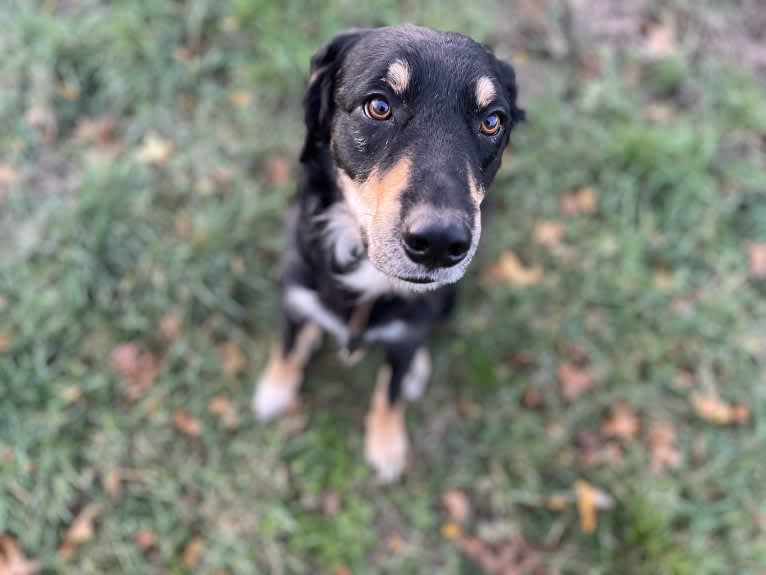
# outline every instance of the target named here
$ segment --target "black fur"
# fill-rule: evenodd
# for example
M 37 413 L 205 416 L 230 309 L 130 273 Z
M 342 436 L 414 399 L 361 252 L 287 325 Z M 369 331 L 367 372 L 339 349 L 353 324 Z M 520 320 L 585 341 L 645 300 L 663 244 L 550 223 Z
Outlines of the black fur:
M 327 225 L 321 216 L 344 201 L 336 176 L 338 168 L 355 181 L 362 181 L 374 171 L 385 172 L 406 153 L 414 166 L 407 188 L 401 195 L 401 219 L 417 206 L 462 213 L 470 226 L 477 209 L 467 191 L 469 173 L 483 189 L 488 188 L 498 169 L 513 126 L 524 119 L 524 111 L 517 107 L 517 87 L 513 67 L 497 59 L 489 50 L 461 35 L 407 26 L 369 30 L 355 30 L 339 35 L 312 58 L 310 83 L 305 98 L 306 138 L 300 159 L 303 166 L 297 201 L 290 213 L 281 281 L 283 292 L 296 285 L 316 293 L 326 309 L 347 325 L 361 294 L 338 281 L 338 274 L 352 272 L 355 266 L 367 264 L 363 248 L 357 261 L 338 263 L 326 243 Z M 416 350 L 424 344 L 433 325 L 454 307 L 456 285 L 448 284 L 426 293 L 405 295 L 395 292 L 379 294 L 373 304 L 366 331 L 340 343 L 350 348 L 373 344 L 382 345 L 393 372 L 388 391 L 391 404 L 398 400 L 401 383 Z M 476 78 L 489 75 L 500 88 L 491 106 L 506 116 L 503 131 L 496 137 L 481 136 L 476 130 L 487 111 L 477 109 L 474 87 Z M 383 80 L 389 65 L 398 58 L 408 62 L 411 72 L 410 85 L 402 95 L 394 93 Z M 396 110 L 393 121 L 375 122 L 361 112 L 365 101 L 374 93 L 383 94 Z M 308 318 L 284 304 L 282 335 L 283 353 L 288 354 L 293 347 L 298 327 Z M 375 341 L 374 329 L 397 320 L 403 322 L 407 329 L 390 341 Z

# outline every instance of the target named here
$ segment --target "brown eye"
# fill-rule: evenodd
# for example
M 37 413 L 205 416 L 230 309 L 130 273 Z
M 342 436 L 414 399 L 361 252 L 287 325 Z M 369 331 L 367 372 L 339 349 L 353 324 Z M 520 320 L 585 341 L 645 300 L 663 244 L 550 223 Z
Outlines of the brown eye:
M 364 109 L 366 114 L 373 119 L 380 121 L 388 120 L 392 114 L 392 110 L 390 104 L 383 98 L 378 96 L 370 99 L 365 103 Z
M 485 118 L 482 122 L 480 128 L 481 132 L 486 135 L 495 135 L 499 132 L 502 125 L 502 120 L 499 113 L 492 113 Z

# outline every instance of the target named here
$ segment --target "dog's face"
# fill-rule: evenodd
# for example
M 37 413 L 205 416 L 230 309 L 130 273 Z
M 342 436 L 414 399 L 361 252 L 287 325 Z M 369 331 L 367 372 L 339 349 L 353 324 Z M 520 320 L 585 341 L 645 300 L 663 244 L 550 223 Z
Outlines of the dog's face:
M 410 291 L 423 291 L 460 280 L 476 251 L 481 231 L 480 209 L 484 194 L 496 174 L 513 125 L 524 117 L 517 105 L 514 70 L 482 46 L 461 35 L 411 26 L 354 31 L 337 37 L 313 59 L 306 102 L 307 141 L 302 160 L 307 161 L 318 146 L 327 147 L 345 204 L 359 227 L 367 256 L 378 272 Z

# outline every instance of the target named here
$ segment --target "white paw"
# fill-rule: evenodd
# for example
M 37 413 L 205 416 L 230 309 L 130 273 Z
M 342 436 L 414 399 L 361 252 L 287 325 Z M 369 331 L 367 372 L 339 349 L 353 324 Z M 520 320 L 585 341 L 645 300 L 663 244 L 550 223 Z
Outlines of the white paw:
M 252 401 L 252 408 L 258 420 L 265 422 L 270 420 L 285 412 L 293 401 L 295 399 L 297 386 L 295 381 L 285 381 L 283 378 L 289 374 L 275 374 L 271 370 L 267 370 L 258 382 Z M 278 379 L 276 375 L 281 375 L 282 377 Z
M 408 441 L 402 411 L 396 412 L 389 411 L 385 413 L 372 413 L 368 414 L 365 442 L 365 454 L 366 460 L 375 471 L 378 479 L 386 483 L 391 483 L 398 479 L 406 467 L 408 452 Z
M 427 386 L 431 373 L 431 364 L 430 355 L 427 349 L 421 348 L 416 353 L 409 370 L 403 378 L 403 393 L 405 398 L 410 401 L 414 401 L 421 398 Z

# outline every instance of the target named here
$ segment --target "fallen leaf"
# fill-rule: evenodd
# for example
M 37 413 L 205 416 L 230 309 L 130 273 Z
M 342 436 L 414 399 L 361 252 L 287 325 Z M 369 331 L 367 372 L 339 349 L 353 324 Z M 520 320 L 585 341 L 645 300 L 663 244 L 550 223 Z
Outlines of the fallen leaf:
M 645 55 L 651 59 L 659 59 L 667 56 L 675 52 L 676 46 L 675 32 L 672 27 L 659 23 L 651 23 L 645 27 L 645 32 L 644 51 Z
M 753 243 L 748 247 L 750 275 L 755 278 L 759 279 L 766 278 L 766 243 Z
M 579 455 L 582 466 L 588 468 L 600 465 L 616 466 L 622 463 L 623 457 L 623 453 L 619 445 L 614 442 L 605 442 L 599 434 L 590 430 L 582 430 L 577 433 L 577 438 L 580 449 Z
M 597 194 L 595 189 L 591 186 L 584 186 L 575 192 L 564 194 L 560 199 L 560 207 L 561 211 L 565 216 L 586 215 L 592 214 L 596 211 L 597 205 Z
M 538 266 L 532 266 L 528 267 L 523 264 L 512 250 L 506 250 L 494 264 L 484 271 L 483 278 L 486 284 L 495 284 L 503 282 L 519 287 L 526 287 L 538 284 L 542 281 L 544 273 L 542 268 Z
M 542 395 L 539 390 L 529 387 L 531 388 L 526 389 L 523 395 L 522 400 L 522 404 L 525 408 L 532 409 L 537 409 L 543 406 L 543 399 Z
M 150 165 L 161 165 L 167 162 L 172 154 L 173 150 L 173 143 L 152 132 L 147 135 L 137 153 L 137 160 L 142 163 Z
M 156 534 L 152 531 L 148 529 L 141 529 L 136 532 L 134 539 L 137 546 L 141 551 L 147 551 L 151 549 L 155 546 L 157 542 L 157 538 Z
M 247 361 L 238 343 L 234 340 L 230 340 L 218 347 L 219 352 L 222 357 L 223 367 L 223 373 L 229 376 L 234 376 L 243 371 L 247 365 Z
M 460 524 L 464 524 L 470 515 L 471 507 L 469 500 L 464 491 L 457 489 L 451 489 L 442 494 L 442 502 L 451 520 Z
M 25 556 L 14 539 L 6 535 L 0 535 L 0 575 L 32 575 L 40 570 L 39 562 L 30 560 Z
M 245 108 L 251 104 L 252 100 L 252 93 L 246 90 L 235 90 L 230 94 L 229 99 L 232 105 L 238 108 Z
M 399 553 L 404 547 L 405 543 L 401 536 L 395 533 L 387 537 L 385 546 L 387 551 L 394 554 Z
M 92 539 L 95 532 L 94 527 L 94 521 L 101 509 L 96 504 L 90 503 L 80 511 L 67 531 L 64 538 L 62 545 L 59 549 L 59 554 L 63 560 L 69 559 L 78 546 Z
M 218 395 L 210 399 L 208 406 L 209 411 L 220 419 L 223 425 L 227 429 L 236 429 L 239 425 L 239 419 L 237 410 L 234 404 L 229 399 L 222 395 Z
M 127 385 L 126 396 L 131 400 L 136 400 L 145 394 L 154 382 L 159 372 L 159 363 L 152 353 L 142 350 L 136 343 L 125 343 L 117 345 L 112 351 L 110 357 L 112 366 L 124 379 Z
M 587 534 L 593 533 L 597 525 L 596 502 L 597 489 L 583 480 L 577 480 L 574 485 L 574 489 L 576 497 L 576 502 L 580 523 L 581 530 Z
M 675 431 L 671 425 L 664 423 L 654 424 L 650 432 L 649 441 L 651 456 L 651 468 L 653 473 L 657 474 L 661 474 L 668 468 L 673 469 L 680 466 L 682 459 L 681 454 L 675 446 Z
M 277 153 L 271 155 L 268 159 L 266 169 L 266 181 L 270 184 L 276 187 L 284 187 L 290 180 L 290 160 L 285 154 Z
M 520 537 L 516 537 L 491 543 L 475 537 L 468 537 L 460 540 L 460 548 L 469 560 L 478 565 L 486 575 L 543 575 L 550 572 L 545 569 L 545 563 L 541 554 Z
M 562 362 L 557 369 L 557 376 L 560 384 L 562 395 L 566 400 L 571 401 L 586 391 L 592 388 L 594 384 L 594 379 L 590 373 L 586 368 L 581 368 L 569 362 Z
M 548 220 L 540 220 L 535 225 L 533 232 L 533 239 L 537 244 L 552 250 L 560 246 L 563 235 L 563 227 L 561 223 Z
M 615 437 L 621 439 L 627 440 L 635 438 L 639 431 L 640 427 L 640 421 L 628 403 L 624 402 L 618 402 L 610 409 L 609 413 L 602 423 L 601 429 L 603 434 L 608 437 Z
M 205 541 L 200 537 L 194 537 L 189 542 L 184 549 L 182 557 L 183 564 L 187 567 L 192 568 L 198 564 L 201 558 L 205 548 Z
M 111 142 L 114 133 L 115 123 L 114 118 L 106 115 L 101 117 L 83 117 L 78 120 L 74 133 L 74 138 L 81 142 L 89 144 L 105 145 Z
M 442 525 L 441 529 L 441 533 L 443 537 L 449 540 L 454 540 L 459 539 L 462 535 L 462 529 L 460 525 L 454 521 L 448 521 Z
M 352 572 L 350 568 L 344 565 L 343 565 L 336 567 L 333 571 L 333 575 L 352 575 Z
M 8 164 L 0 164 L 0 188 L 8 187 L 17 182 L 20 176 L 18 171 L 12 166 Z
M 175 340 L 179 335 L 182 322 L 180 315 L 176 312 L 172 311 L 163 315 L 160 321 L 160 333 L 165 341 L 171 342 Z
M 107 494 L 114 498 L 118 497 L 121 490 L 122 474 L 120 470 L 115 468 L 110 470 L 102 479 L 102 485 Z
M 740 424 L 748 422 L 750 414 L 749 409 L 744 405 L 731 405 L 723 401 L 715 393 L 696 393 L 692 395 L 691 401 L 695 412 L 701 419 L 713 424 L 721 426 L 735 423 Z
M 4 352 L 10 349 L 12 342 L 12 337 L 10 333 L 4 332 L 0 332 L 0 352 Z
M 73 102 L 77 100 L 80 96 L 80 88 L 76 84 L 65 82 L 59 85 L 57 90 L 60 97 L 66 101 Z
M 174 412 L 173 421 L 175 426 L 181 433 L 194 438 L 200 437 L 202 433 L 203 427 L 201 422 L 186 411 L 182 409 L 178 409 Z

